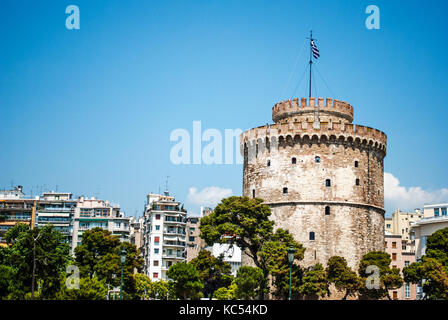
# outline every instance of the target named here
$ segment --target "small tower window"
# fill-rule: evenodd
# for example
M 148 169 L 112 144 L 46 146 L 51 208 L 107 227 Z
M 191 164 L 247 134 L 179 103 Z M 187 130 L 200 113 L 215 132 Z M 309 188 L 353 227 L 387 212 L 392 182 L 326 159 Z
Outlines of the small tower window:
M 293 157 L 292 160 L 292 164 L 296 164 L 297 161 L 295 157 Z
M 354 164 L 355 167 L 358 167 L 359 165 L 358 161 L 355 161 Z
M 285 187 L 283 189 L 283 194 L 287 194 L 288 193 L 288 189 L 289 188 Z
M 331 207 L 327 206 L 325 208 L 325 215 L 330 215 L 330 208 Z
M 360 184 L 360 180 L 358 179 L 356 179 L 356 186 L 359 186 Z
M 267 166 L 269 167 L 271 165 L 271 161 L 269 160 L 267 160 Z
M 331 187 L 331 180 L 330 179 L 326 179 L 325 182 L 326 187 Z
M 314 241 L 315 239 L 315 233 L 314 232 L 310 232 L 309 235 L 309 240 Z
M 321 157 L 317 156 L 315 158 L 315 163 L 320 163 L 320 158 Z
M 252 189 L 252 195 L 254 199 L 255 197 L 255 189 Z

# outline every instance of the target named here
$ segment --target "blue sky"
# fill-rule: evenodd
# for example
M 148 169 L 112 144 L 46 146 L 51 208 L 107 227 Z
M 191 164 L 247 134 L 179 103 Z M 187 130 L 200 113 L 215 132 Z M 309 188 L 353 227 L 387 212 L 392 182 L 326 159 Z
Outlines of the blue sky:
M 431 201 L 448 201 L 446 159 L 448 155 L 446 121 L 448 115 L 445 97 L 448 77 L 446 3 L 438 1 L 271 1 L 264 0 L 196 1 L 91 0 L 45 1 L 3 0 L 0 4 L 0 95 L 2 149 L 0 153 L 0 187 L 10 187 L 11 183 L 24 185 L 26 193 L 37 192 L 39 186 L 117 201 L 128 215 L 141 214 L 146 194 L 164 189 L 166 176 L 170 176 L 168 189 L 193 212 L 198 212 L 202 189 L 214 186 L 218 194 L 240 194 L 242 185 L 242 165 L 175 165 L 170 162 L 170 132 L 179 127 L 191 132 L 194 119 L 202 121 L 202 129 L 250 128 L 271 122 L 271 108 L 279 100 L 307 95 L 304 83 L 294 92 L 307 62 L 307 52 L 301 56 L 288 86 L 288 80 L 300 50 L 312 28 L 321 56 L 316 64 L 330 90 L 320 78 L 316 82 L 316 95 L 349 101 L 355 108 L 355 122 L 380 129 L 388 135 L 388 154 L 384 161 L 389 195 L 385 203 L 389 215 L 396 206 L 412 208 Z M 365 9 L 370 3 L 379 6 L 381 29 L 367 30 Z M 65 8 L 72 3 L 80 8 L 80 30 L 67 30 Z M 188 196 L 190 188 L 196 188 L 197 193 Z

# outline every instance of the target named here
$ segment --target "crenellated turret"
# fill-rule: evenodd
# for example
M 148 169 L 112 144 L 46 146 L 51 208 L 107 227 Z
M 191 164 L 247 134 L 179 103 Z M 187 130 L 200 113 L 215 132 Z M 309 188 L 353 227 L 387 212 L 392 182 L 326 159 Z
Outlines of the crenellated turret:
M 300 105 L 299 104 L 298 98 L 293 98 L 295 99 L 282 101 L 274 105 L 272 109 L 272 118 L 275 123 L 282 119 L 294 117 L 301 120 L 310 118 L 314 119 L 316 113 L 318 114 L 321 121 L 341 121 L 347 123 L 352 123 L 353 119 L 353 108 L 349 103 L 338 100 L 333 101 L 330 97 L 326 99 L 324 104 L 324 98 L 318 98 L 316 103 L 316 98 L 309 98 L 309 101 L 305 98 L 301 98 Z

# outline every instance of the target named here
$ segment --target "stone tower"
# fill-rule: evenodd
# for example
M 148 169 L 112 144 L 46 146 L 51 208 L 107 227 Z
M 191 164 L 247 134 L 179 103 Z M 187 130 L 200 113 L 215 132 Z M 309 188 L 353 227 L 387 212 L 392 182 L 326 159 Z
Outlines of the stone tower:
M 301 99 L 296 99 L 279 102 L 272 109 L 272 118 L 275 124 L 254 128 L 242 133 L 240 141 L 244 157 L 243 182 L 243 196 L 262 198 L 271 208 L 275 227 L 288 229 L 300 243 L 306 247 L 305 257 L 302 264 L 306 267 L 319 262 L 325 266 L 329 258 L 334 255 L 344 256 L 351 268 L 357 268 L 361 257 L 366 253 L 373 250 L 384 250 L 384 189 L 383 160 L 386 154 L 386 136 L 383 132 L 369 127 L 353 124 L 353 107 L 348 103 L 337 100 L 319 98 Z M 250 263 L 243 258 L 243 263 Z

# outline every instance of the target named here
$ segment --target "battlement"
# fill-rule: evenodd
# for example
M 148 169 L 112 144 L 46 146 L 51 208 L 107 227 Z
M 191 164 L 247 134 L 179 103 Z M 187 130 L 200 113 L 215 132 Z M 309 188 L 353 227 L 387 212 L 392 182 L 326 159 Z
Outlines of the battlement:
M 324 105 L 324 98 L 319 98 L 317 99 L 312 97 L 308 99 L 306 98 L 301 98 L 300 103 L 298 97 L 291 100 L 285 100 L 275 104 L 272 109 L 272 118 L 274 122 L 290 117 L 308 115 L 318 110 L 320 114 L 329 115 L 338 118 L 342 118 L 351 123 L 353 120 L 353 108 L 349 103 L 335 99 L 327 98 L 326 97 Z
M 327 122 L 322 122 L 316 127 L 313 122 L 303 121 L 293 121 L 297 119 L 286 118 L 272 125 L 266 125 L 251 129 L 246 131 L 241 134 L 241 144 L 249 143 L 256 144 L 261 140 L 264 144 L 266 140 L 278 142 L 292 140 L 296 141 L 300 140 L 312 143 L 339 143 L 362 147 L 370 147 L 386 155 L 387 138 L 386 134 L 379 130 L 370 127 L 348 123 L 338 122 L 331 123 Z

